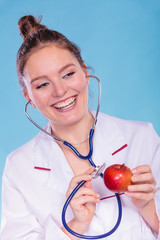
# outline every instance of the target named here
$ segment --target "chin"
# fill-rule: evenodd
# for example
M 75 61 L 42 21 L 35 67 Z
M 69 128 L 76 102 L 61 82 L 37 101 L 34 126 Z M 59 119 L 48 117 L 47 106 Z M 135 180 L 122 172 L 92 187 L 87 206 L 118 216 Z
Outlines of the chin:
M 58 124 L 62 126 L 73 126 L 77 124 L 83 119 L 84 115 L 85 114 L 75 112 L 75 113 L 70 114 L 66 114 L 66 116 L 62 117 Z
M 66 119 L 65 120 L 63 123 L 64 126 L 72 126 L 78 123 L 79 121 L 80 123 L 81 118 L 79 117 L 78 119 L 77 116 L 73 117 L 74 116 L 70 117 L 72 118 Z

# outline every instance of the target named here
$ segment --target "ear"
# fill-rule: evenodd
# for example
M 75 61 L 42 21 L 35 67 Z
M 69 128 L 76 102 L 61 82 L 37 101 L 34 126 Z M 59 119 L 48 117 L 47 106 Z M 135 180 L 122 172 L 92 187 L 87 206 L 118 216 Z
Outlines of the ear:
M 89 77 L 87 77 L 88 76 L 89 76 L 88 68 L 87 67 L 84 61 L 83 64 L 83 70 L 85 74 L 87 78 L 88 85 L 89 83 Z
M 28 94 L 28 93 L 23 91 L 23 94 L 27 101 L 27 102 L 30 101 L 30 103 L 35 109 L 36 107 L 34 103 L 33 103 Z
M 90 75 L 89 74 L 88 69 L 84 61 L 83 63 L 83 70 L 86 76 Z

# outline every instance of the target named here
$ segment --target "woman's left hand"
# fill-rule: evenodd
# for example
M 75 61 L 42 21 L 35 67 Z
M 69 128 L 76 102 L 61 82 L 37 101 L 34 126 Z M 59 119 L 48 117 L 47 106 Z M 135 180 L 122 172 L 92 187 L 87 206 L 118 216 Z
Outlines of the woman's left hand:
M 132 179 L 132 186 L 131 184 L 128 188 L 128 191 L 125 192 L 125 195 L 131 197 L 133 203 L 139 210 L 142 209 L 147 206 L 150 202 L 154 201 L 154 197 L 156 190 L 156 182 L 153 176 L 151 169 L 149 165 L 144 165 L 136 167 L 132 171 L 133 175 L 131 181 Z

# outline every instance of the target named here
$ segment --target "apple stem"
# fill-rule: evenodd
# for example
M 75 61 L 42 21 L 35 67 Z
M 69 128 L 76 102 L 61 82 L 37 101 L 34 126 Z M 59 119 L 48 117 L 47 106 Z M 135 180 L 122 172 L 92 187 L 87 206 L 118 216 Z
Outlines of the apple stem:
M 123 163 L 120 168 L 122 169 L 125 165 L 124 163 Z

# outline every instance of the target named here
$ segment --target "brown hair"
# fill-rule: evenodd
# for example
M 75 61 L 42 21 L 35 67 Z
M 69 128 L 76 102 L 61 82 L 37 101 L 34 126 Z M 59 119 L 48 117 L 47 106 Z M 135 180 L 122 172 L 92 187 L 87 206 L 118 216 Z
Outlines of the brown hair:
M 19 26 L 20 33 L 23 39 L 23 42 L 17 54 L 17 72 L 19 83 L 25 93 L 26 89 L 26 88 L 23 77 L 24 77 L 23 70 L 24 72 L 24 67 L 29 57 L 33 52 L 39 48 L 41 48 L 49 44 L 56 44 L 58 47 L 63 48 L 68 50 L 75 56 L 82 67 L 84 68 L 84 64 L 81 55 L 80 50 L 74 43 L 70 41 L 62 34 L 56 31 L 48 29 L 45 25 L 40 24 L 42 18 L 37 19 L 31 15 L 21 17 L 18 23 L 18 28 Z

